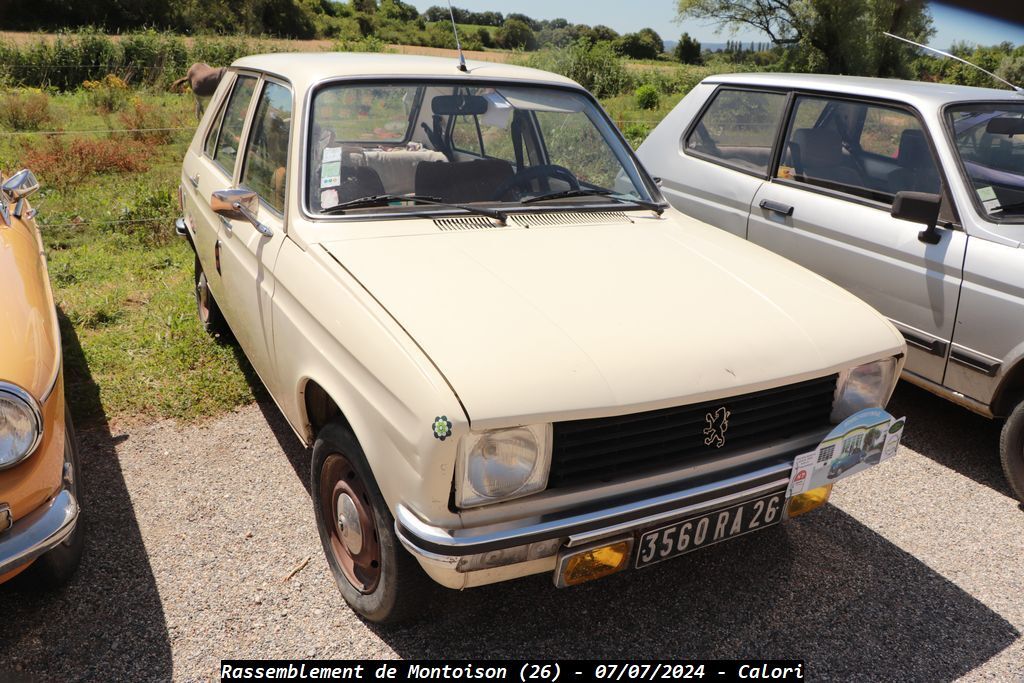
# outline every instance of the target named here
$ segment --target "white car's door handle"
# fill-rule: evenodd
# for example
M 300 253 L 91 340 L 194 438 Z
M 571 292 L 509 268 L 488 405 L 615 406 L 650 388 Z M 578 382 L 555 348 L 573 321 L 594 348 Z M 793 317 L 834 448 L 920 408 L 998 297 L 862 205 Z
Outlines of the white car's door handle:
M 233 228 L 232 224 L 230 220 L 220 215 L 220 221 L 222 225 L 228 234 L 230 234 L 233 232 Z
M 760 208 L 777 213 L 784 216 L 792 216 L 794 210 L 793 206 L 766 199 L 762 199 L 759 204 Z
M 187 177 L 194 188 L 198 188 L 199 182 L 199 174 L 198 172 L 193 175 Z

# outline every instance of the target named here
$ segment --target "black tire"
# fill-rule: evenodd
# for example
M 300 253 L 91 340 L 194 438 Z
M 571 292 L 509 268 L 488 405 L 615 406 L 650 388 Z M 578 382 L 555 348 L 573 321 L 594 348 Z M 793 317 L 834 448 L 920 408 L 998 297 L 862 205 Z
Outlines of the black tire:
M 1006 421 L 1001 432 L 1000 443 L 1000 453 L 1002 465 L 1005 475 L 1012 490 L 1019 500 L 1024 501 L 1024 400 L 1014 408 L 1014 409 Z
M 389 624 L 405 621 L 425 612 L 438 587 L 401 544 L 394 531 L 394 519 L 384 500 L 359 444 L 347 425 L 335 422 L 323 427 L 314 444 L 311 473 L 311 493 L 318 530 L 325 555 L 339 589 L 346 601 L 357 614 L 371 622 Z M 358 547 L 353 553 L 354 541 L 347 546 L 340 531 L 343 525 L 336 521 L 344 494 L 355 504 L 360 530 L 372 525 L 373 535 L 357 531 Z
M 194 263 L 194 292 L 198 318 L 204 330 L 212 336 L 226 340 L 230 339 L 230 329 L 220 310 L 214 297 L 209 288 L 207 278 L 197 254 Z
M 69 537 L 58 546 L 36 559 L 26 573 L 31 582 L 42 588 L 53 589 L 65 584 L 71 578 L 78 566 L 84 549 L 85 529 L 85 518 L 80 485 L 81 472 L 78 455 L 78 445 L 70 415 L 65 406 L 65 424 L 66 428 L 65 457 L 72 465 L 72 472 L 70 489 L 79 506 L 79 515 L 74 529 Z

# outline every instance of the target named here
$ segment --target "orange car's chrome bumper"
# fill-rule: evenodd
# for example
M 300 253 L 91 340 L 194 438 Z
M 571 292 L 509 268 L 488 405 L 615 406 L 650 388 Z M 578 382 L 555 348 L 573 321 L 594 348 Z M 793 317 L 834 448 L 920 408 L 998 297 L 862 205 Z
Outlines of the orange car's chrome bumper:
M 74 529 L 79 515 L 79 505 L 69 490 L 63 490 L 45 504 L 19 520 L 7 531 L 0 534 L 0 576 L 12 571 L 34 560 L 67 539 Z

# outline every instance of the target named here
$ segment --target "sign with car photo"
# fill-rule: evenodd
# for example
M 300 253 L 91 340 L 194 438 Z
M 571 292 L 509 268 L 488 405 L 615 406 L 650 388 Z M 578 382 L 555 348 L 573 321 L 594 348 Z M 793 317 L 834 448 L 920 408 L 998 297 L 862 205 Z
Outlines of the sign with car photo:
M 895 418 L 882 408 L 870 408 L 858 412 L 844 420 L 831 431 L 815 450 L 802 454 L 795 459 L 787 496 L 793 496 L 818 487 L 824 486 L 858 473 L 895 455 L 906 422 L 905 418 Z

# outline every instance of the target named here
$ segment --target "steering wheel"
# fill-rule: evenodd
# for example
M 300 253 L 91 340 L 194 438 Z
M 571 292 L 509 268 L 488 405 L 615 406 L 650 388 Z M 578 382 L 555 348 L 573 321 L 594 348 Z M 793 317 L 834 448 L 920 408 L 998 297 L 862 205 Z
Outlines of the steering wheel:
M 547 178 L 560 179 L 568 183 L 571 190 L 579 190 L 580 186 L 578 178 L 570 170 L 562 166 L 553 164 L 546 164 L 528 168 L 521 171 L 508 180 L 502 183 L 494 192 L 494 199 L 498 200 L 503 199 L 511 189 L 523 187 L 529 182 L 538 178 Z

